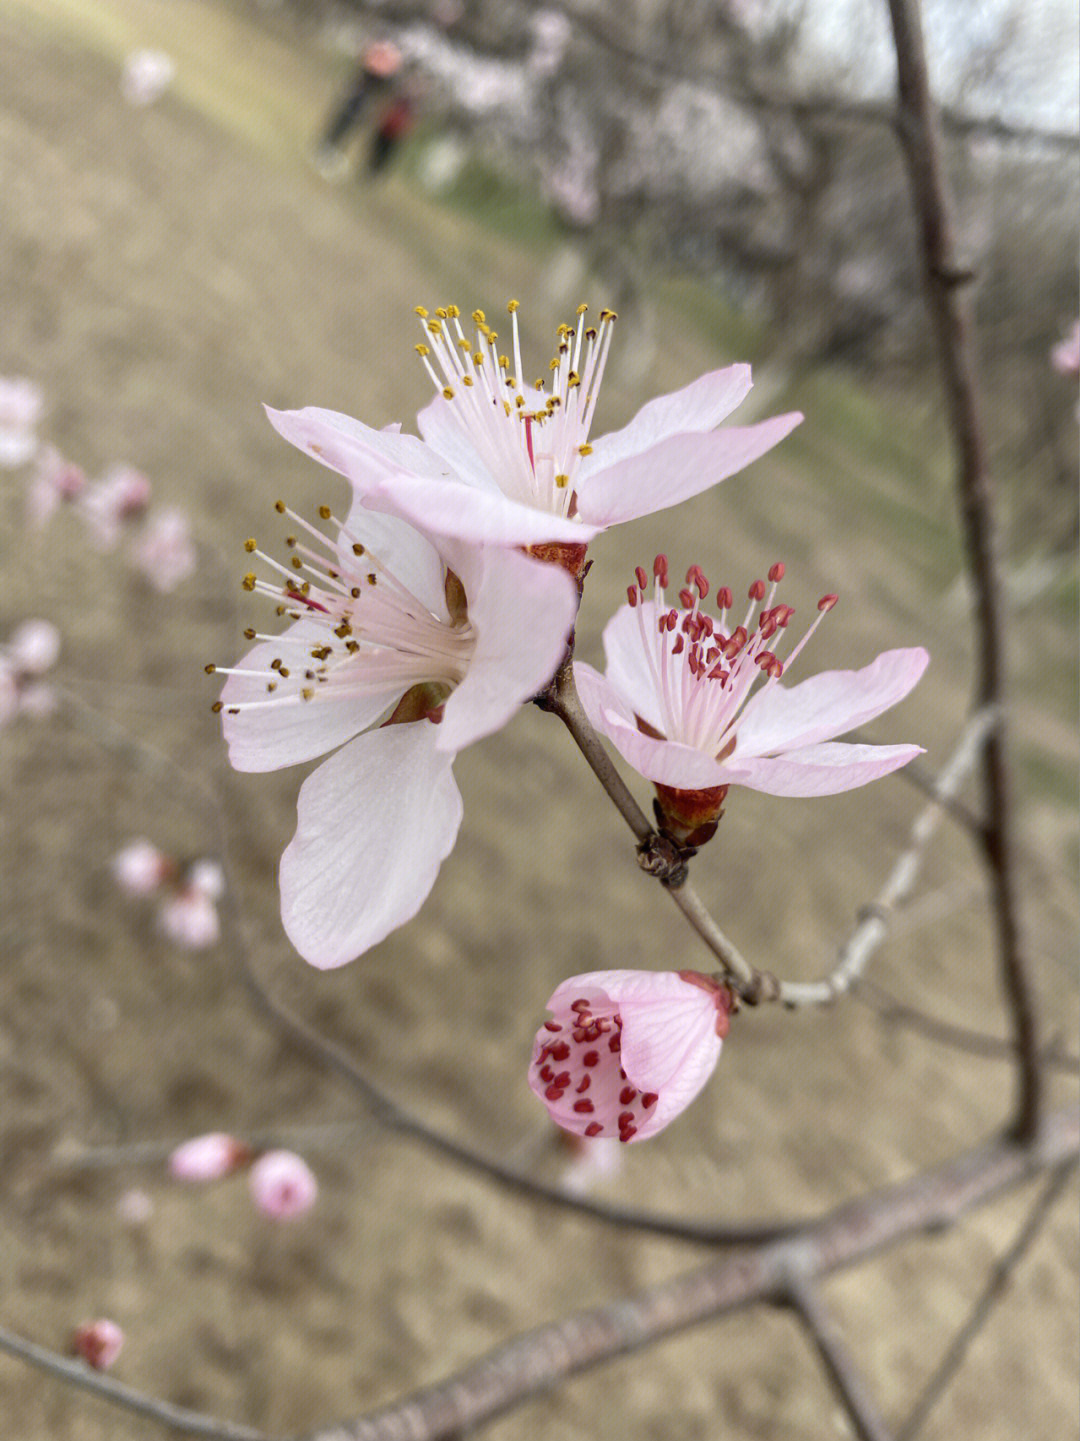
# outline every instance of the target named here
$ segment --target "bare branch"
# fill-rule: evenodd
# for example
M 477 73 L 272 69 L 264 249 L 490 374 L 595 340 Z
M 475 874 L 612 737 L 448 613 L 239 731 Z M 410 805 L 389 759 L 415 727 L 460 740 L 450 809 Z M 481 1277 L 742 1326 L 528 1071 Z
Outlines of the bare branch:
M 996 1264 L 984 1289 L 940 1364 L 924 1388 L 907 1420 L 898 1432 L 897 1441 L 913 1441 L 961 1365 L 972 1343 L 985 1324 L 996 1303 L 1005 1293 L 1012 1273 L 1039 1234 L 1053 1206 L 1064 1190 L 1075 1168 L 1075 1158 L 1062 1163 L 1050 1177 L 1009 1249 Z
M 0 1350 L 70 1385 L 88 1392 L 122 1409 L 145 1417 L 163 1426 L 187 1435 L 205 1438 L 209 1441 L 273 1441 L 267 1434 L 247 1426 L 226 1421 L 171 1404 L 130 1387 L 99 1371 L 93 1370 L 82 1361 L 56 1353 L 0 1327 Z
M 898 71 L 897 133 L 906 160 L 919 229 L 927 303 L 939 353 L 958 466 L 958 488 L 975 593 L 979 667 L 975 701 L 980 707 L 1003 704 L 1005 689 L 1005 637 L 997 526 L 974 358 L 971 307 L 962 290 L 967 276 L 955 246 L 952 206 L 942 161 L 938 124 L 929 84 L 918 0 L 889 0 Z M 986 861 L 992 878 L 1002 980 L 1016 1042 L 1018 1090 L 1014 1123 L 1017 1136 L 1030 1138 L 1038 1128 L 1043 1092 L 1033 988 L 1021 943 L 1012 815 L 1011 780 L 1003 722 L 989 738 L 983 758 L 987 821 L 983 839 Z
M 763 1300 L 783 1301 L 793 1271 L 810 1280 L 853 1265 L 911 1236 L 949 1227 L 968 1211 L 1041 1170 L 1074 1161 L 1080 1146 L 1080 1115 L 1071 1107 L 1048 1118 L 1037 1147 L 1025 1149 L 1005 1137 L 951 1159 L 943 1166 L 840 1207 L 794 1235 L 728 1257 L 614 1303 L 579 1312 L 511 1340 L 446 1379 L 368 1415 L 312 1431 L 307 1441 L 443 1441 L 496 1417 L 572 1375 L 643 1348 L 691 1326 Z
M 797 1272 L 793 1272 L 788 1283 L 787 1299 L 791 1307 L 804 1323 L 837 1395 L 860 1441 L 892 1441 L 891 1435 L 849 1353 L 836 1325 L 826 1310 L 815 1287 Z
M 856 929 L 842 947 L 835 968 L 825 980 L 814 983 L 780 982 L 781 1003 L 793 1007 L 828 1004 L 849 990 L 861 976 L 870 957 L 888 934 L 892 915 L 911 890 L 918 876 L 924 851 L 935 832 L 944 813 L 942 802 L 955 794 L 999 723 L 1000 713 L 995 706 L 986 706 L 970 718 L 936 782 L 932 801 L 918 816 L 912 827 L 909 845 L 898 859 L 884 885 L 874 900 L 865 907 Z

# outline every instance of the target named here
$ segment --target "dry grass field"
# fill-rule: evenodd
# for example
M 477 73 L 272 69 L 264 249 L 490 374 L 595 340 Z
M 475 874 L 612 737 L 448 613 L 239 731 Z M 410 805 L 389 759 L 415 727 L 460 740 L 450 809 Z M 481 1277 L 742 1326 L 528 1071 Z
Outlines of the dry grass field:
M 565 1164 L 524 1080 L 528 1046 L 549 991 L 565 974 L 628 963 L 674 968 L 708 961 L 673 908 L 634 864 L 630 839 L 555 721 L 532 709 L 458 761 L 466 821 L 420 917 L 352 967 L 318 974 L 292 952 L 277 915 L 276 862 L 294 827 L 298 772 L 242 777 L 229 772 L 203 664 L 239 655 L 242 627 L 267 619 L 240 589 L 246 535 L 277 541 L 275 498 L 309 510 L 345 486 L 277 439 L 260 407 L 316 404 L 408 428 L 428 389 L 413 352 L 415 303 L 499 307 L 520 296 L 530 354 L 545 361 L 554 327 L 580 297 L 604 304 L 599 280 L 583 296 L 554 292 L 551 245 L 424 198 L 400 171 L 375 188 L 326 185 L 306 155 L 341 73 L 315 41 L 251 5 L 203 0 L 2 0 L 0 23 L 0 374 L 30 374 L 48 396 L 42 434 L 94 474 L 116 460 L 144 469 L 160 498 L 189 508 L 200 547 L 199 574 L 166 597 L 87 544 L 71 514 L 33 535 L 23 525 L 23 474 L 2 471 L 0 634 L 31 613 L 53 619 L 63 634 L 60 713 L 0 732 L 0 1150 L 1 1323 L 61 1350 L 75 1321 L 109 1314 L 129 1337 L 116 1374 L 144 1390 L 282 1435 L 389 1401 L 530 1326 L 691 1268 L 700 1249 L 605 1227 L 508 1193 L 374 1126 L 349 1088 L 266 1026 L 239 981 L 236 932 L 205 953 L 179 952 L 110 881 L 108 859 L 130 836 L 146 834 L 177 855 L 214 854 L 223 822 L 245 932 L 260 975 L 396 1098 L 450 1133 L 553 1180 Z M 962 568 L 937 394 L 884 395 L 820 374 L 774 392 L 758 411 L 803 408 L 806 424 L 757 466 L 690 504 L 600 539 L 579 625 L 579 655 L 600 661 L 599 636 L 635 565 L 661 549 L 739 587 L 780 557 L 789 567 L 788 599 L 803 611 L 832 588 L 842 602 L 815 639 L 812 668 L 865 664 L 880 648 L 926 643 L 933 665 L 912 698 L 870 728 L 872 739 L 921 741 L 930 768 L 943 762 L 964 717 L 972 668 L 968 625 L 945 598 Z M 600 1193 L 660 1210 L 734 1219 L 810 1214 L 944 1158 L 994 1130 L 1011 1105 L 1009 1066 L 946 1048 L 853 1000 L 824 1014 L 741 1016 L 711 1087 L 657 1141 L 633 1148 Z M 491 1440 L 823 1441 L 848 1434 L 813 1354 L 789 1317 L 760 1310 L 693 1332 L 589 1375 L 489 1426 Z M 897 776 L 866 791 L 805 803 L 734 793 L 719 836 L 694 864 L 698 888 L 745 954 L 781 975 L 816 978 L 902 849 L 920 794 Z M 1077 1025 L 1073 577 L 1017 615 L 1013 668 L 1025 909 L 1043 1019 L 1073 1047 Z M 1076 1431 L 1076 1227 L 1071 1204 L 1059 1207 L 925 1432 L 925 1441 L 1053 1441 Z M 1026 1191 L 973 1215 L 951 1235 L 919 1241 L 828 1283 L 824 1292 L 887 1415 L 901 1416 L 1031 1203 Z M 912 1005 L 996 1036 L 1005 1033 L 982 881 L 966 836 L 945 826 L 930 852 L 918 903 L 872 965 L 873 979 Z M 616 428 L 646 399 L 729 360 L 759 360 L 686 281 L 656 280 L 659 350 L 644 375 L 634 364 L 634 316 L 622 319 L 598 428 Z M 315 1210 L 287 1227 L 256 1214 L 239 1179 L 198 1190 L 169 1182 L 163 1159 L 172 1141 L 216 1129 L 288 1139 L 309 1158 L 322 1186 Z M 13 1441 L 131 1441 L 163 1432 L 0 1357 L 0 1433 Z M 160 45 L 178 62 L 175 86 L 152 108 L 132 110 L 117 89 L 122 56 L 135 45 Z M 133 1186 L 153 1200 L 148 1221 L 125 1224 L 116 1203 Z

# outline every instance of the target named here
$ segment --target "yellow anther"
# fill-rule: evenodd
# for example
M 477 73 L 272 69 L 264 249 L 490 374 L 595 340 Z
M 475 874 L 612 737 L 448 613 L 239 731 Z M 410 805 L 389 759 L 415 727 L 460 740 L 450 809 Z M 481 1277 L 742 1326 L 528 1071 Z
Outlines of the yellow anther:
M 300 571 L 303 567 L 303 562 L 299 556 L 294 556 L 290 558 L 290 563 L 294 569 Z
M 442 306 L 436 308 L 435 314 L 439 319 L 444 320 L 448 318 L 448 311 L 446 307 L 440 307 Z
M 480 352 L 473 352 L 473 363 L 478 366 L 482 364 L 484 360 L 484 355 Z
M 424 343 L 418 343 L 414 348 L 421 357 L 425 357 L 430 354 L 430 348 Z
M 472 312 L 472 321 L 479 327 L 484 327 L 486 324 L 486 316 L 484 310 L 477 309 Z
M 597 337 L 597 330 L 590 326 L 585 333 L 586 337 L 590 342 L 594 342 Z
M 287 678 L 290 676 L 290 672 L 288 668 L 282 665 L 278 668 L 278 674 L 283 678 Z
M 330 506 L 323 504 L 318 507 L 318 515 L 324 520 L 329 520 L 333 514 Z
M 355 542 L 352 547 L 353 555 L 360 556 L 364 554 L 365 548 L 363 544 L 358 542 Z
M 451 319 L 456 319 L 460 317 L 460 308 L 456 305 L 453 304 L 446 307 L 446 316 Z
M 520 308 L 520 302 L 516 299 L 511 299 L 507 305 L 507 309 L 508 313 L 513 314 Z
M 217 668 L 215 664 L 211 663 L 204 666 L 205 673 L 209 675 L 214 674 Z
M 566 336 L 569 330 L 568 324 L 562 323 L 557 328 L 557 335 L 560 339 Z
M 414 308 L 415 313 L 422 319 L 427 319 L 429 312 L 423 305 L 419 305 Z
M 566 487 L 569 482 L 569 476 L 565 474 L 557 474 L 555 477 L 555 483 L 557 487 L 561 489 Z
M 458 339 L 458 347 L 468 353 L 471 349 L 471 343 L 465 336 Z
M 498 364 L 501 369 L 508 369 L 510 363 L 509 358 L 506 354 L 498 356 Z
M 369 586 L 375 586 L 377 583 L 377 577 L 375 573 L 367 573 L 366 579 Z
M 242 579 L 242 588 L 249 592 L 254 590 L 256 583 L 256 576 L 252 573 L 247 573 Z
M 450 400 L 454 398 L 455 393 L 452 387 L 447 386 L 442 389 L 442 394 L 445 399 Z
M 560 363 L 557 358 L 553 358 L 549 363 L 549 370 L 554 371 L 558 370 L 560 367 Z
M 289 548 L 294 548 L 297 544 L 297 538 L 294 536 L 287 536 L 285 539 L 285 545 Z
M 314 695 L 314 689 L 309 687 L 304 687 L 301 691 L 301 696 L 304 701 L 310 701 Z
M 285 503 L 280 499 L 275 502 L 274 507 L 279 514 L 285 513 L 286 509 Z
M 350 590 L 350 594 L 351 598 L 356 599 L 360 598 L 361 591 L 359 587 L 352 587 Z
M 512 414 L 512 408 L 508 401 L 504 400 L 503 405 L 505 414 L 508 416 Z M 523 398 L 519 396 L 518 401 L 519 404 L 523 404 Z
M 267 692 L 272 693 L 277 689 L 277 681 L 267 682 L 266 689 Z
M 251 553 L 257 549 L 257 541 L 253 538 L 248 538 L 244 543 L 244 548 L 246 552 Z
M 281 658 L 274 658 L 270 663 L 270 668 L 276 671 L 280 671 L 283 663 Z
M 428 322 L 426 327 L 429 333 L 437 337 L 442 336 L 442 327 L 440 322 L 436 320 Z
M 567 388 L 573 388 L 581 385 L 580 376 L 575 372 L 571 371 L 567 378 Z
M 524 396 L 519 393 L 516 397 L 515 402 L 516 406 L 520 409 L 520 408 L 524 407 L 525 403 Z
M 219 714 L 223 708 L 223 704 L 220 700 L 213 703 L 210 708 L 213 714 Z
M 473 378 L 467 374 L 462 377 L 462 384 L 467 387 L 472 387 L 474 383 Z
M 257 634 L 253 627 L 244 628 L 243 634 L 246 640 L 253 640 Z
M 576 314 L 580 316 L 586 313 L 588 309 L 588 305 L 585 303 L 580 303 L 576 308 Z
M 586 443 L 578 446 L 578 454 L 584 457 L 592 454 L 594 449 L 592 445 Z

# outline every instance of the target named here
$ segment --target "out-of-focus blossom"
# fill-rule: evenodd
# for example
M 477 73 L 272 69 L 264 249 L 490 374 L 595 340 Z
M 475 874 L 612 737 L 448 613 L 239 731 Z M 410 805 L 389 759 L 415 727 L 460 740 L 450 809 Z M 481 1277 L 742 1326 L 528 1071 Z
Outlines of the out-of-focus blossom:
M 86 487 L 86 477 L 82 469 L 66 459 L 55 446 L 45 445 L 39 450 L 26 494 L 26 511 L 28 523 L 39 528 L 49 521 L 60 506 L 77 500 Z
M 149 840 L 138 838 L 129 843 L 113 856 L 110 866 L 115 881 L 126 894 L 133 897 L 150 895 L 172 874 L 174 867 L 170 858 Z
M 116 1208 L 118 1217 L 127 1225 L 140 1228 L 148 1222 L 153 1213 L 154 1207 L 152 1199 L 146 1191 L 140 1188 L 130 1188 L 122 1193 L 117 1202 Z
M 605 527 L 663 510 L 707 489 L 758 459 L 792 430 L 802 417 L 793 412 L 744 428 L 716 429 L 751 390 L 750 367 L 738 364 L 706 375 L 679 391 L 648 402 L 622 430 L 589 442 L 616 316 L 603 309 L 596 327 L 587 325 L 584 306 L 579 307 L 576 326 L 560 326 L 554 358 L 535 388 L 522 367 L 515 300 L 509 304 L 512 333 L 504 351 L 482 311 L 474 311 L 475 339 L 467 338 L 456 305 L 430 313 L 418 307 L 424 339 L 418 349 L 438 396 L 417 418 L 422 441 L 395 428 L 379 431 L 345 415 L 318 409 L 267 413 L 283 437 L 349 479 L 363 503 L 439 533 L 472 542 L 511 546 L 572 545 L 580 548 Z
M 247 1163 L 251 1158 L 251 1151 L 245 1144 L 227 1133 L 208 1133 L 188 1140 L 173 1150 L 168 1161 L 169 1172 L 174 1178 L 188 1182 L 206 1182 L 224 1177 Z
M 110 468 L 100 480 L 88 486 L 82 494 L 80 507 L 81 513 L 87 524 L 90 536 L 101 550 L 108 551 L 116 545 L 125 524 L 143 515 L 149 503 L 152 488 L 149 479 L 141 472 L 124 464 Z
M 657 785 L 660 803 L 677 839 L 695 845 L 709 838 L 698 830 L 715 824 L 729 785 L 741 785 L 778 796 L 822 796 L 861 786 L 910 762 L 923 748 L 912 745 L 859 745 L 834 742 L 832 738 L 867 722 L 906 697 L 922 675 L 930 657 L 922 647 L 884 652 L 862 670 L 824 672 L 790 688 L 779 683 L 837 597 L 831 594 L 818 601 L 818 617 L 784 660 L 780 657 L 794 610 L 774 599 L 785 569 L 779 562 L 749 587 L 747 608 L 740 619 L 730 615 L 735 601 L 727 586 L 716 591 L 716 618 L 702 608 L 711 588 L 700 567 L 691 566 L 675 607 L 667 600 L 668 568 L 665 556 L 657 556 L 653 569 L 655 597 L 646 601 L 647 573 L 639 567 L 628 599 L 605 628 L 606 678 L 584 663 L 574 668 L 580 694 L 591 723 L 611 740 L 629 765 Z
M 598 1135 L 592 1138 L 561 1129 L 557 1132 L 571 1158 L 562 1173 L 559 1183 L 564 1191 L 573 1195 L 585 1195 L 598 1184 L 618 1174 L 623 1165 L 623 1154 L 618 1139 Z
M 533 45 L 526 59 L 526 69 L 535 79 L 547 79 L 556 73 L 568 49 L 573 33 L 571 22 L 562 11 L 542 7 L 531 15 L 529 25 Z
M 1076 376 L 1080 373 L 1080 320 L 1078 320 L 1068 335 L 1051 349 L 1051 362 L 1055 370 L 1065 375 Z
M 300 787 L 297 832 L 281 860 L 282 923 L 300 954 L 317 967 L 332 968 L 354 959 L 413 916 L 426 898 L 460 828 L 462 801 L 451 771 L 457 751 L 498 729 L 550 680 L 564 652 L 577 607 L 577 589 L 566 572 L 513 551 L 444 540 L 392 517 L 372 513 L 356 502 L 343 526 L 325 506 L 319 512 L 338 532 L 331 538 L 279 503 L 298 529 L 288 540 L 292 566 L 277 565 L 248 542 L 248 549 L 285 579 L 269 583 L 246 576 L 245 587 L 267 595 L 294 623 L 278 637 L 246 634 L 260 642 L 230 672 L 219 703 L 232 766 L 245 771 L 271 771 L 335 751 Z
M 54 665 L 60 650 L 60 634 L 52 623 L 42 619 L 33 619 L 22 623 L 12 632 L 6 644 L 0 644 L 0 726 L 21 714 L 41 718 L 56 710 L 56 696 L 52 687 L 39 678 Z
M 558 1126 L 583 1137 L 641 1141 L 658 1133 L 689 1105 L 712 1074 L 728 1031 L 732 994 L 715 980 L 690 971 L 666 972 L 619 970 L 584 974 L 563 982 L 546 1003 L 553 1016 L 538 1030 L 527 1081 Z
M 225 878 L 223 868 L 218 861 L 211 859 L 200 859 L 193 863 L 187 873 L 186 884 L 199 892 L 212 901 L 219 901 L 225 893 Z
M 130 53 L 126 58 L 120 81 L 121 94 L 128 103 L 137 106 L 146 106 L 152 104 L 162 96 L 173 81 L 176 71 L 175 63 L 167 53 L 154 49 L 139 49 Z
M 169 593 L 196 571 L 197 555 L 187 515 L 177 508 L 165 508 L 150 515 L 131 549 L 132 561 L 149 582 L 160 592 Z
M 108 1370 L 117 1361 L 124 1344 L 124 1333 L 117 1324 L 106 1318 L 99 1318 L 76 1327 L 71 1339 L 71 1350 L 95 1370 Z
M 159 923 L 163 933 L 174 943 L 190 950 L 205 949 L 215 944 L 220 936 L 220 922 L 214 901 L 202 892 L 185 885 L 178 893 L 164 902 L 159 912 Z
M 316 1178 L 304 1160 L 294 1153 L 282 1149 L 265 1153 L 252 1166 L 249 1178 L 251 1193 L 256 1206 L 266 1214 L 276 1219 L 285 1220 L 293 1219 L 310 1209 L 317 1197 L 318 1189 Z
M 43 406 L 43 393 L 36 383 L 25 377 L 0 377 L 0 467 L 16 468 L 32 458 L 38 446 L 36 428 Z

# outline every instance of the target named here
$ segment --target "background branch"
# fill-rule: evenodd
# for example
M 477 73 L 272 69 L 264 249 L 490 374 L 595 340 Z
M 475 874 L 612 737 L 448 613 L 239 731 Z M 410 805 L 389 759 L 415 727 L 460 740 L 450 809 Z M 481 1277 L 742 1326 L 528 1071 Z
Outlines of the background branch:
M 838 1328 L 826 1310 L 815 1287 L 796 1271 L 789 1278 L 787 1298 L 790 1307 L 801 1320 L 812 1341 L 853 1429 L 858 1441 L 892 1441 L 891 1435 L 869 1393 L 865 1383 L 843 1341 Z

